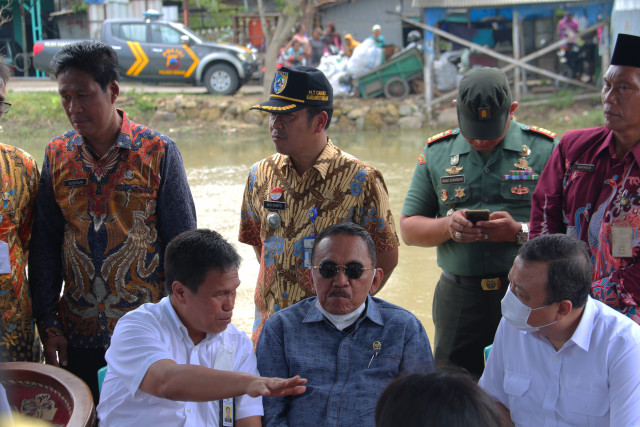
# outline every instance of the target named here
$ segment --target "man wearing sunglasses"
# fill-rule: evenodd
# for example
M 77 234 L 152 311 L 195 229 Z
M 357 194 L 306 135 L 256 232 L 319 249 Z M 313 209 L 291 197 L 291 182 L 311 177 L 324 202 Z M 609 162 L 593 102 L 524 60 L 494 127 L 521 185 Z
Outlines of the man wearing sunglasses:
M 312 278 L 317 297 L 310 298 L 277 312 L 266 321 L 257 346 L 258 369 L 262 375 L 291 377 L 288 373 L 295 372 L 308 380 L 306 393 L 292 398 L 272 398 L 264 401 L 264 426 L 300 425 L 373 426 L 376 400 L 389 382 L 400 374 L 412 372 L 431 372 L 434 368 L 429 340 L 421 323 L 412 313 L 370 295 L 380 286 L 384 272 L 376 266 L 376 252 L 372 237 L 361 227 L 348 221 L 328 227 L 319 233 L 312 251 Z
M 295 67 L 282 67 L 275 76 L 268 100 L 251 108 L 269 113 L 269 132 L 278 153 L 258 162 L 251 167 L 246 184 L 242 205 L 239 241 L 253 246 L 260 265 L 255 296 L 256 314 L 252 339 L 256 343 L 265 320 L 275 312 L 314 295 L 310 271 L 313 241 L 321 230 L 335 223 L 347 221 L 359 224 L 370 233 L 375 244 L 377 259 L 375 266 L 384 270 L 381 289 L 398 262 L 398 241 L 386 186 L 381 173 L 373 167 L 342 151 L 332 143 L 327 134 L 333 111 L 333 95 L 331 85 L 323 73 L 315 68 L 299 66 Z
M 32 229 L 33 213 L 37 194 L 39 175 L 35 160 L 27 153 L 18 148 L 5 144 L 0 144 L 0 174 L 3 178 L 2 197 L 3 201 L 0 207 L 0 320 L 0 361 L 39 361 L 41 353 L 38 343 L 34 342 L 35 325 L 32 316 L 30 291 L 26 273 L 26 264 Z M 0 117 L 7 113 L 12 105 L 5 100 L 7 82 L 10 75 L 8 67 L 0 59 Z

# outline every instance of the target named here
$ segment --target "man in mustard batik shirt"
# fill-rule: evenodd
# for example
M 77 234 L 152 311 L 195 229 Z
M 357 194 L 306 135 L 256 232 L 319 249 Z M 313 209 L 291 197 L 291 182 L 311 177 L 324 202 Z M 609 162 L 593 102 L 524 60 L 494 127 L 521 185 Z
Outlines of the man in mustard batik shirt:
M 271 314 L 315 294 L 311 278 L 311 251 L 315 237 L 323 229 L 338 222 L 349 221 L 360 225 L 370 233 L 376 245 L 378 268 L 383 268 L 385 280 L 396 266 L 398 257 L 398 241 L 386 186 L 380 171 L 342 151 L 332 144 L 326 133 L 333 111 L 333 97 L 331 85 L 322 72 L 312 67 L 281 67 L 274 79 L 269 100 L 253 108 L 270 113 L 270 134 L 278 153 L 253 165 L 250 171 L 243 199 L 239 240 L 253 246 L 260 264 L 260 268 L 255 296 L 256 314 L 252 338 L 255 344 L 265 321 Z

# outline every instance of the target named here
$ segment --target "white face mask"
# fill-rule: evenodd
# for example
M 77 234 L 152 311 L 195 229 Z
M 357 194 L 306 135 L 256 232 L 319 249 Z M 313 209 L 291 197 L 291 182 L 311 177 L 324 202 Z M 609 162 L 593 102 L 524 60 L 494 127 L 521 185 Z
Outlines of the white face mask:
M 535 332 L 544 327 L 549 326 L 557 322 L 557 320 L 545 325 L 537 326 L 532 326 L 527 323 L 531 312 L 534 311 L 549 307 L 551 304 L 533 309 L 521 302 L 512 292 L 510 286 L 501 302 L 501 306 L 502 316 L 514 327 L 520 330 L 530 332 Z

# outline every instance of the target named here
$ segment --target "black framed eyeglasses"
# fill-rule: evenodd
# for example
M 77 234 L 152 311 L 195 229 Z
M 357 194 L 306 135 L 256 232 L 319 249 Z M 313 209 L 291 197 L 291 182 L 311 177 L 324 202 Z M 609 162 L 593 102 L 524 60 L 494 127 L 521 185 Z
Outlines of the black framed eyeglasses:
M 7 102 L 1 101 L 0 102 L 0 113 L 4 114 L 8 112 L 9 111 L 12 104 Z
M 322 277 L 327 279 L 335 277 L 338 273 L 339 269 L 342 268 L 345 275 L 350 279 L 359 279 L 362 275 L 365 270 L 371 270 L 375 267 L 365 267 L 361 264 L 357 262 L 351 262 L 344 265 L 339 265 L 332 261 L 325 261 L 316 266 L 311 267 L 316 268 L 320 271 L 319 272 Z

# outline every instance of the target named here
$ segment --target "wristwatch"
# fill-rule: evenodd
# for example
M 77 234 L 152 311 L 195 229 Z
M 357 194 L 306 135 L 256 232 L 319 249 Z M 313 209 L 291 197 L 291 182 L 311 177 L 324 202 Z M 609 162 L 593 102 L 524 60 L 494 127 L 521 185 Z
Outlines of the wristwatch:
M 523 222 L 522 224 L 521 222 L 521 228 L 519 232 L 518 232 L 516 236 L 516 240 L 519 245 L 521 245 L 528 241 L 529 235 L 529 226 L 528 224 Z

